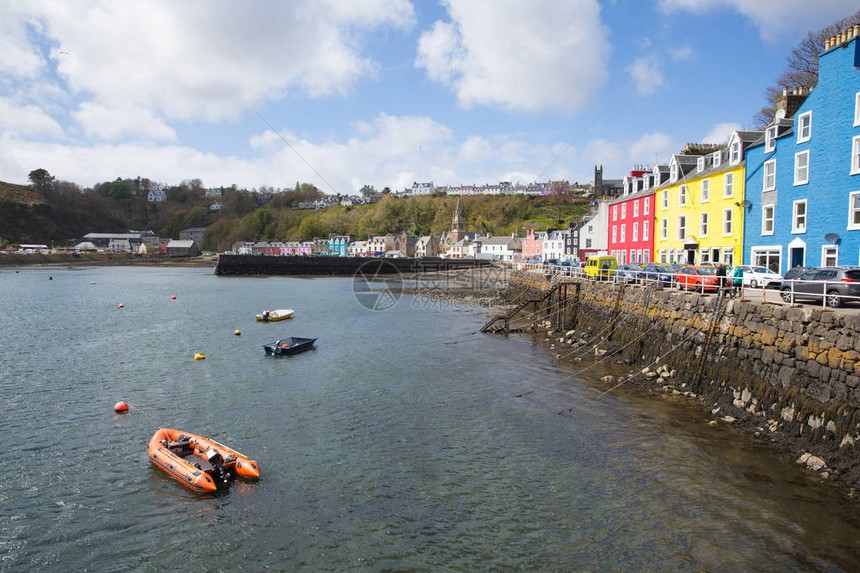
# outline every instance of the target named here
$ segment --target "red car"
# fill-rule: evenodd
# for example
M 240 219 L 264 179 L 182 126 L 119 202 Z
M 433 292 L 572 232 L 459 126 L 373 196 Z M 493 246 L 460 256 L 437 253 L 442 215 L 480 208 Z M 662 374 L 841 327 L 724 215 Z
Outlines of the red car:
M 717 292 L 719 289 L 719 278 L 716 274 L 716 269 L 710 266 L 687 266 L 678 270 L 676 277 L 676 287 L 680 290 L 694 290 L 700 292 L 710 291 Z

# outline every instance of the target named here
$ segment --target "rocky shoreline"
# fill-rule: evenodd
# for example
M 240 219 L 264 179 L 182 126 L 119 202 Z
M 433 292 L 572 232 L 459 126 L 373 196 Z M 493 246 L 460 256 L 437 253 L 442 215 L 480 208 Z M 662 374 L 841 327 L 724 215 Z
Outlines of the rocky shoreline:
M 216 263 L 211 256 L 185 257 L 167 257 L 163 255 L 136 255 L 129 253 L 78 253 L 26 254 L 14 253 L 0 255 L 0 267 L 27 267 L 88 266 L 173 266 L 214 268 Z

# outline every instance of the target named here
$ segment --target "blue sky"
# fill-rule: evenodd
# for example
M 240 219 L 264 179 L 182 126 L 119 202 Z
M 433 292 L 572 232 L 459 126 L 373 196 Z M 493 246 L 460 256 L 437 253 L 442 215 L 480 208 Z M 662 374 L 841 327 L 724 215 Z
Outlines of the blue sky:
M 327 193 L 355 194 L 363 184 L 401 189 L 421 180 L 446 185 L 557 180 L 591 182 L 594 163 L 603 164 L 605 177 L 622 177 L 636 164 L 664 163 L 687 142 L 723 142 L 734 128 L 748 128 L 764 101 L 764 90 L 781 74 L 792 47 L 807 34 L 857 11 L 856 0 L 449 0 L 293 0 L 289 1 L 151 0 L 144 2 L 56 0 L 0 0 L 0 180 L 26 184 L 29 171 L 42 167 L 58 178 L 87 186 L 120 178 L 142 176 L 167 185 L 198 177 L 207 186 L 292 188 L 296 182 L 311 182 Z

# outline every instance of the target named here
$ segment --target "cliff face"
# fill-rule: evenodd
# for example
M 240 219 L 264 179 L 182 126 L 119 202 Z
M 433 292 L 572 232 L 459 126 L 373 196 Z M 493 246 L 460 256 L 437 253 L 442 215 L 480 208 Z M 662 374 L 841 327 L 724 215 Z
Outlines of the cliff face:
M 788 452 L 823 477 L 850 489 L 860 484 L 860 316 L 808 307 L 793 307 L 660 290 L 579 280 L 575 288 L 569 287 L 566 300 L 547 301 L 562 308 L 553 308 L 546 316 L 564 318 L 540 325 L 555 333 L 565 333 L 558 341 L 572 346 L 586 343 L 595 345 L 595 355 L 606 355 L 633 368 L 628 382 L 671 393 L 684 394 L 701 401 L 716 419 L 735 424 Z M 521 297 L 542 294 L 550 286 L 548 279 L 534 273 L 516 272 L 511 276 L 509 296 Z

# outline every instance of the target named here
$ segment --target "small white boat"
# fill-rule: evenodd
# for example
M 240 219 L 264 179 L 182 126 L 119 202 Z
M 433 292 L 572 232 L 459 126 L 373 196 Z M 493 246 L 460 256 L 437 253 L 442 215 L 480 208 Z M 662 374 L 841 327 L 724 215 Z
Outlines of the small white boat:
M 256 321 L 269 322 L 279 321 L 291 318 L 294 313 L 294 309 L 278 309 L 274 310 L 265 310 L 256 315 Z

